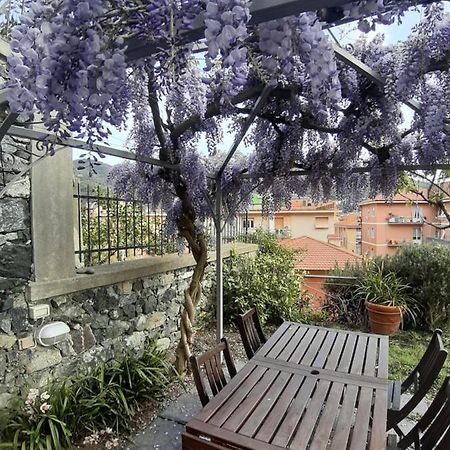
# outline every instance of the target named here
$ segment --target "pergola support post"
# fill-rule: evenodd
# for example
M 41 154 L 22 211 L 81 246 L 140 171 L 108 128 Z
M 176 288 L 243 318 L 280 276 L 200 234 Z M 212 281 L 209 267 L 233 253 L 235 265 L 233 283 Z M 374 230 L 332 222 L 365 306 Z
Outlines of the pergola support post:
M 223 338 L 223 254 L 222 243 L 223 245 L 222 236 L 222 197 L 221 174 L 216 179 L 215 213 L 215 218 L 214 222 L 216 230 L 216 339 L 218 343 Z

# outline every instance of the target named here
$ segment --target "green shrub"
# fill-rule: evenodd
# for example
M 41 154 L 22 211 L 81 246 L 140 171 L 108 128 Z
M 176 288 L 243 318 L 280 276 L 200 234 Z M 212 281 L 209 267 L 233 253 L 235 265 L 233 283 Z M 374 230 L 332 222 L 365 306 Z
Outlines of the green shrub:
M 224 318 L 227 323 L 235 323 L 236 317 L 256 303 L 260 313 L 262 321 L 267 321 L 275 324 L 287 320 L 298 320 L 302 313 L 303 305 L 300 299 L 300 291 L 302 276 L 295 268 L 295 252 L 280 245 L 275 236 L 267 233 L 259 232 L 254 235 L 254 242 L 259 243 L 259 249 L 255 257 L 244 255 L 232 255 L 224 266 Z
M 362 278 L 363 272 L 363 267 L 359 264 L 352 265 L 347 263 L 343 269 L 337 266 L 331 270 L 325 282 L 326 300 L 325 309 L 328 313 L 331 320 L 346 324 L 359 325 L 365 324 L 366 320 L 364 303 L 358 293 L 358 280 Z
M 416 301 L 419 312 L 418 317 L 418 326 L 431 330 L 439 327 L 444 328 L 448 327 L 450 316 L 450 247 L 435 245 L 418 245 L 412 244 L 407 246 L 402 246 L 392 257 L 386 258 L 384 264 L 385 270 L 394 272 L 406 283 L 411 287 L 411 295 Z
M 111 429 L 117 434 L 129 431 L 131 420 L 142 402 L 149 399 L 159 400 L 163 398 L 168 385 L 174 378 L 175 372 L 166 359 L 165 352 L 157 348 L 154 342 L 142 354 L 128 353 L 123 359 L 100 363 L 90 374 L 80 374 L 69 377 L 62 382 L 56 382 L 48 386 L 46 391 L 40 392 L 34 388 L 29 391 L 26 398 L 17 398 L 8 413 L 8 417 L 0 433 L 3 443 L 0 447 L 27 450 L 35 449 L 56 450 L 70 446 L 72 435 L 79 437 L 83 435 Z

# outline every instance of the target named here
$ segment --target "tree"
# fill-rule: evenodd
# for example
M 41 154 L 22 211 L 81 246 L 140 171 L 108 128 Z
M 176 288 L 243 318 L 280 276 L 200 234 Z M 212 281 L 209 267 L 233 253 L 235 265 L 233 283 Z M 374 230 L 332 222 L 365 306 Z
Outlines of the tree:
M 424 20 L 416 26 L 408 40 L 395 46 L 385 45 L 381 35 L 372 40 L 362 38 L 354 43 L 353 54 L 387 80 L 382 87 L 337 60 L 324 27 L 341 20 L 359 20 L 360 30 L 367 31 L 380 22 L 391 23 L 416 1 L 389 2 L 365 0 L 255 24 L 250 21 L 249 0 L 165 0 L 133 2 L 126 0 L 35 0 L 10 35 L 13 54 L 9 59 L 11 111 L 31 114 L 37 108 L 47 127 L 64 137 L 70 132 L 86 137 L 89 143 L 108 137 L 107 125 L 121 126 L 130 111 L 133 121 L 132 137 L 137 155 L 158 157 L 165 167 L 154 167 L 143 163 L 125 164 L 115 171 L 116 188 L 121 194 L 136 191 L 141 198 L 168 211 L 167 231 L 187 240 L 197 264 L 185 297 L 186 303 L 182 318 L 182 336 L 177 352 L 177 369 L 184 371 L 192 343 L 192 327 L 207 259 L 207 249 L 201 224 L 212 212 L 212 201 L 219 182 L 230 217 L 250 202 L 250 193 L 255 189 L 264 196 L 266 210 L 276 208 L 283 202 L 288 204 L 292 194 L 303 196 L 307 191 L 316 199 L 336 195 L 349 205 L 357 203 L 363 191 L 392 193 L 401 174 L 397 167 L 403 164 L 432 164 L 449 159 L 448 116 L 450 22 L 440 1 L 424 8 Z M 245 141 L 252 152 L 235 155 L 218 179 L 216 173 L 224 160 L 216 145 L 224 125 L 228 122 L 238 135 L 259 97 L 259 107 Z M 147 59 L 130 61 L 133 38 L 148 39 L 155 50 Z M 204 47 L 189 43 L 198 13 L 204 13 Z M 408 130 L 402 126 L 401 104 L 416 102 L 414 122 Z M 371 168 L 368 177 L 353 172 L 356 164 Z M 200 136 L 207 135 L 208 155 L 199 151 Z M 289 177 L 293 168 L 306 171 L 303 177 Z

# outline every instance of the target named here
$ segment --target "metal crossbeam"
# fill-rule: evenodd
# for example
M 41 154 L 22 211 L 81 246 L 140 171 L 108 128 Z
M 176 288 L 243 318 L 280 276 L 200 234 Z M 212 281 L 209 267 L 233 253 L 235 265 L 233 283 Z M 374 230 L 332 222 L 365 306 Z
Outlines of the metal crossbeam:
M 335 53 L 336 58 L 348 65 L 367 78 L 373 82 L 381 86 L 384 86 L 385 82 L 384 78 L 379 75 L 378 73 L 373 70 L 367 65 L 355 57 L 349 52 L 335 43 L 332 43 L 333 49 Z M 412 99 L 402 102 L 416 112 L 421 113 L 421 107 L 420 103 Z
M 422 164 L 400 165 L 395 167 L 396 170 L 401 171 L 415 171 L 419 170 L 423 171 L 444 170 L 450 170 L 450 164 L 447 163 L 437 164 L 428 164 L 430 165 Z M 310 174 L 312 170 L 293 170 L 282 176 L 304 176 Z M 359 167 L 353 167 L 351 170 L 352 173 L 370 173 L 373 167 L 366 166 L 361 166 Z M 343 173 L 343 170 L 336 170 L 331 172 L 334 174 Z M 244 174 L 240 176 L 244 179 L 249 179 L 250 175 Z
M 297 15 L 303 12 L 311 11 L 315 11 L 326 8 L 333 8 L 341 6 L 349 2 L 346 0 L 258 0 L 253 2 L 250 8 L 251 16 L 250 24 L 254 25 L 288 16 Z M 149 41 L 142 38 L 131 38 L 128 42 L 128 47 L 126 54 L 128 62 L 149 56 L 168 45 L 158 41 Z M 195 20 L 192 29 L 183 33 L 180 37 L 180 42 L 184 44 L 197 41 L 204 37 L 204 32 L 205 28 L 204 21 L 204 13 L 200 13 Z
M 0 127 L 0 142 L 7 133 L 12 124 L 15 122 L 19 115 L 15 113 L 9 113 L 1 124 Z
M 59 145 L 98 153 L 121 158 L 150 164 L 156 166 L 177 170 L 178 166 L 161 161 L 157 159 L 143 156 L 139 156 L 134 153 L 118 149 L 100 144 L 90 145 L 81 140 L 72 138 L 64 139 L 58 139 L 54 133 L 44 132 L 13 125 L 9 129 L 7 135 L 35 141 L 45 142 L 49 141 Z
M 220 168 L 218 172 L 216 177 L 219 178 L 223 173 L 226 167 L 234 154 L 237 150 L 242 140 L 256 117 L 259 112 L 266 102 L 269 95 L 272 89 L 271 87 L 266 85 L 255 103 L 242 128 L 236 138 L 228 154 Z
M 333 26 L 351 21 L 353 19 L 343 18 L 339 7 L 349 3 L 349 0 L 254 0 L 250 8 L 251 15 L 250 24 L 253 25 L 285 17 L 298 15 L 303 12 L 316 11 L 331 13 L 327 16 L 325 13 L 325 20 L 329 21 L 329 26 Z M 126 51 L 126 57 L 129 62 L 142 58 L 150 56 L 155 53 L 168 46 L 167 42 L 155 41 L 147 40 L 141 37 L 134 37 L 127 40 L 128 47 Z M 182 44 L 195 42 L 203 38 L 205 29 L 204 20 L 204 13 L 200 13 L 194 21 L 192 29 L 181 34 L 178 41 Z M 387 12 L 402 1 L 393 0 L 385 2 Z M 436 2 L 438 0 L 422 0 L 417 2 L 419 4 L 428 4 Z M 411 0 L 411 4 L 416 3 Z

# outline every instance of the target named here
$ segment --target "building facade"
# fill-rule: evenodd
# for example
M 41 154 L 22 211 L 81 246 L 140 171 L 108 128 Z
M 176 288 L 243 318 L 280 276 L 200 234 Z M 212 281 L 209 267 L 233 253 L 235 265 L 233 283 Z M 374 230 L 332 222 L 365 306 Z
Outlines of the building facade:
M 392 255 L 399 246 L 409 243 L 422 244 L 430 238 L 436 237 L 436 229 L 428 223 L 436 222 L 438 213 L 435 207 L 430 205 L 416 194 L 408 193 L 401 193 L 394 196 L 391 200 L 387 200 L 380 196 L 360 203 L 361 219 L 361 254 L 369 256 Z
M 336 242 L 329 240 L 329 243 L 334 243 L 358 255 L 361 255 L 361 216 L 357 213 L 352 213 L 340 217 L 338 221 L 334 223 Z
M 262 202 L 260 197 L 254 197 L 252 205 L 248 211 L 242 215 L 244 226 L 250 232 L 254 231 L 259 228 L 276 234 L 281 237 L 291 237 L 293 238 L 306 235 L 322 241 L 327 242 L 328 236 L 334 233 L 334 224 L 339 212 L 335 202 L 329 202 L 321 204 L 313 204 L 307 198 L 293 199 L 290 208 L 283 208 L 272 215 L 268 216 L 262 213 Z

